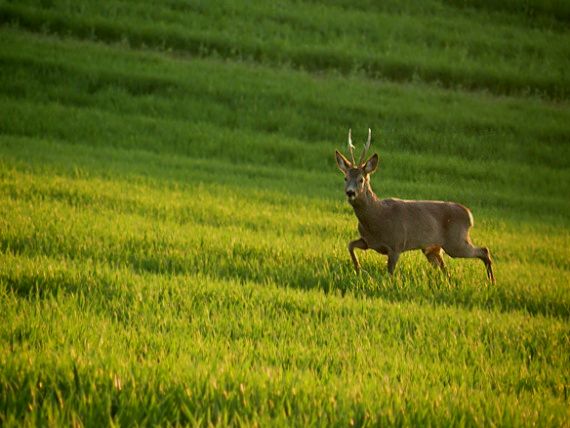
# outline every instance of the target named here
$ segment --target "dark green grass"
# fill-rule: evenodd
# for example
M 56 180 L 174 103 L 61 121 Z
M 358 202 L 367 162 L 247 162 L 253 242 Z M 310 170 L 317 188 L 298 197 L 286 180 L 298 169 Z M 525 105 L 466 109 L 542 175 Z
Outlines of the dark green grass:
M 348 123 L 364 129 L 367 123 L 375 128 L 375 147 L 381 153 L 393 151 L 458 156 L 467 160 L 498 160 L 536 167 L 546 174 L 545 167 L 564 169 L 570 156 L 567 143 L 569 114 L 567 109 L 534 100 L 474 96 L 415 85 L 404 86 L 338 78 L 316 79 L 306 74 L 206 60 L 182 61 L 152 54 L 124 53 L 122 48 L 109 49 L 92 44 L 65 42 L 65 49 L 59 42 L 8 32 L 2 56 L 7 72 L 3 86 L 5 115 L 1 124 L 5 133 L 33 136 L 37 135 L 106 146 L 136 147 L 210 158 L 215 155 L 236 161 L 263 162 L 323 169 L 323 157 L 332 162 L 331 149 L 343 145 Z M 511 179 L 519 186 L 527 187 L 533 178 L 532 174 L 517 175 L 510 173 Z M 538 191 L 550 191 L 553 187 L 550 181 L 544 185 L 530 184 Z M 242 138 L 236 132 L 253 131 Z M 356 138 L 362 138 L 364 132 L 355 130 Z M 285 141 L 273 134 L 291 137 Z M 501 185 L 508 185 L 508 178 L 503 178 Z M 71 121 L 62 121 L 63 117 L 75 118 Z M 94 120 L 85 120 L 83 115 L 89 115 Z
M 553 20 L 543 27 L 533 28 L 520 21 L 518 12 L 501 16 L 478 14 L 433 2 L 420 5 L 389 3 L 382 7 L 359 9 L 312 3 L 284 2 L 278 5 L 248 4 L 231 2 L 193 3 L 180 8 L 181 3 L 167 2 L 157 5 L 151 2 L 126 3 L 121 1 L 99 2 L 84 1 L 79 4 L 55 1 L 46 3 L 5 1 L 0 7 L 0 20 L 31 30 L 124 44 L 136 47 L 151 47 L 199 56 L 219 56 L 236 60 L 277 65 L 286 65 L 313 71 L 333 70 L 344 74 L 356 72 L 371 77 L 402 81 L 422 80 L 453 88 L 485 89 L 500 94 L 534 93 L 548 98 L 567 99 L 570 83 L 564 70 L 569 64 L 568 34 Z
M 247 3 L 221 2 L 0 2 L 0 426 L 234 425 L 407 426 L 566 426 L 570 418 L 570 301 L 569 146 L 567 9 L 563 3 L 413 2 L 336 2 L 324 6 L 318 2 Z M 344 148 L 349 126 L 360 143 L 370 126 L 382 162 L 371 183 L 380 196 L 452 200 L 471 206 L 475 217 L 474 242 L 492 249 L 498 282 L 487 284 L 482 262 L 448 259 L 449 279 L 430 267 L 421 252 L 403 254 L 394 278 L 388 277 L 383 256 L 359 252 L 365 273 L 354 275 L 345 244 L 356 237 L 356 221 L 343 196 L 343 181 L 334 164 L 334 148 Z

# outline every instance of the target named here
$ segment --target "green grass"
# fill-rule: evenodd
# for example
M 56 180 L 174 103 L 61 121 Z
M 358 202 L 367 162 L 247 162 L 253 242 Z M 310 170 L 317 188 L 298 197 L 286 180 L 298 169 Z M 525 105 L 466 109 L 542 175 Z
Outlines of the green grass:
M 348 2 L 340 0 L 325 5 L 312 1 L 261 5 L 244 2 L 80 2 L 46 1 L 0 2 L 0 415 L 1 426 L 210 425 L 566 426 L 570 421 L 570 169 L 569 50 L 568 9 L 563 2 L 392 2 Z M 498 284 L 488 284 L 481 261 L 447 259 L 449 278 L 432 269 L 420 252 L 403 254 L 394 278 L 388 277 L 383 256 L 359 252 L 365 273 L 354 274 L 345 244 L 357 237 L 355 217 L 343 197 L 343 181 L 334 164 L 334 148 L 344 149 L 348 127 L 359 142 L 372 126 L 374 147 L 382 161 L 371 183 L 381 197 L 455 200 L 472 208 L 475 218 L 472 240 L 492 250 Z
M 166 1 L 160 6 L 146 0 L 131 6 L 122 1 L 99 2 L 86 0 L 78 4 L 64 1 L 49 1 L 37 6 L 36 1 L 7 1 L 0 9 L 0 20 L 30 29 L 123 44 L 137 47 L 146 46 L 200 56 L 216 56 L 275 65 L 286 65 L 314 71 L 335 70 L 344 73 L 358 72 L 367 76 L 403 81 L 419 79 L 445 86 L 489 90 L 499 94 L 530 93 L 558 99 L 567 97 L 570 82 L 563 66 L 564 59 L 570 54 L 569 38 L 564 26 L 558 19 L 563 5 L 532 26 L 522 14 L 505 15 L 499 11 L 489 14 L 458 13 L 456 8 L 443 5 L 436 1 L 425 1 L 419 6 L 413 2 L 383 2 L 381 6 L 369 4 L 359 8 L 346 4 L 326 5 L 310 2 L 283 1 L 278 4 L 252 5 L 245 2 L 222 1 L 212 5 L 205 2 L 182 3 Z

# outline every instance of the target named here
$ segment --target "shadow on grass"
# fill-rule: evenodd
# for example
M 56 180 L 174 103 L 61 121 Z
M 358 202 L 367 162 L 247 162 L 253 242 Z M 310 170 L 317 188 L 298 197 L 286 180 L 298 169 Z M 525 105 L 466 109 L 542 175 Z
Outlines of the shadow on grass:
M 380 257 L 372 263 L 365 263 L 366 272 L 356 275 L 347 255 L 346 260 L 333 256 L 316 255 L 302 260 L 294 254 L 285 254 L 264 249 L 257 249 L 237 244 L 230 248 L 199 250 L 191 254 L 169 253 L 168 248 L 144 254 L 121 254 L 116 250 L 105 252 L 105 260 L 98 260 L 94 263 L 104 263 L 105 268 L 98 270 L 92 263 L 86 267 L 82 264 L 85 259 L 79 252 L 72 254 L 53 254 L 54 257 L 66 257 L 74 267 L 70 270 L 64 265 L 52 271 L 48 265 L 28 270 L 7 269 L 0 273 L 0 280 L 8 289 L 25 298 L 42 298 L 59 293 L 77 293 L 88 295 L 95 292 L 110 301 L 129 294 L 129 300 L 136 299 L 134 288 L 144 280 L 139 275 L 155 275 L 165 278 L 183 275 L 197 275 L 209 278 L 240 283 L 273 284 L 282 287 L 303 290 L 319 290 L 327 294 L 350 295 L 357 297 L 378 298 L 392 302 L 413 302 L 447 306 L 452 305 L 466 308 L 505 311 L 522 311 L 534 315 L 541 315 L 570 319 L 570 304 L 565 300 L 561 300 L 554 294 L 547 294 L 528 285 L 509 282 L 491 285 L 486 281 L 483 266 L 477 279 L 467 280 L 452 275 L 449 279 L 429 266 L 400 266 L 393 278 L 389 277 L 384 267 L 385 259 Z M 18 261 L 18 252 L 29 256 L 29 249 L 10 248 L 14 260 Z M 120 279 L 117 272 L 127 273 L 126 280 Z

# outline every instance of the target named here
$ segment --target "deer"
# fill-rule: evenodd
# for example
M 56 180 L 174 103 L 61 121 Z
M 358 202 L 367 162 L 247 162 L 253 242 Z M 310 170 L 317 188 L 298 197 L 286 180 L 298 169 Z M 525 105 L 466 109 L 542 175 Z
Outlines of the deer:
M 491 255 L 488 248 L 474 246 L 468 234 L 474 223 L 473 216 L 470 210 L 460 203 L 428 200 L 406 200 L 394 198 L 380 199 L 371 188 L 370 177 L 378 168 L 379 158 L 377 153 L 366 159 L 371 143 L 371 129 L 368 130 L 368 138 L 358 162 L 355 161 L 351 130 L 348 131 L 348 150 L 351 157 L 350 161 L 336 149 L 336 162 L 345 179 L 345 194 L 358 220 L 358 231 L 361 237 L 348 243 L 348 250 L 356 271 L 360 273 L 360 264 L 355 253 L 355 248 L 365 251 L 370 249 L 387 256 L 387 271 L 392 276 L 401 253 L 413 250 L 421 250 L 432 265 L 448 275 L 442 255 L 445 253 L 453 258 L 478 258 L 485 264 L 487 277 L 491 283 L 495 283 Z

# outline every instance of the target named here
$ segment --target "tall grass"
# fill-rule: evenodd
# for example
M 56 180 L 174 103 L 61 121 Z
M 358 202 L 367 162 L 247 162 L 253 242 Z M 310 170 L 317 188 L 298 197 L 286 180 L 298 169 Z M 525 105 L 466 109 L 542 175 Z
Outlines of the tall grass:
M 279 5 L 248 4 L 226 1 L 213 4 L 167 2 L 157 5 L 152 2 L 142 2 L 128 6 L 122 1 L 105 2 L 85 1 L 77 4 L 56 0 L 45 4 L 33 2 L 5 2 L 0 9 L 0 21 L 35 31 L 54 33 L 139 47 L 151 47 L 199 56 L 215 56 L 274 65 L 286 65 L 313 71 L 334 70 L 344 74 L 358 72 L 370 77 L 401 81 L 422 80 L 453 88 L 486 89 L 499 94 L 521 94 L 530 92 L 548 98 L 567 99 L 569 83 L 564 68 L 569 54 L 567 33 L 561 28 L 547 24 L 543 27 L 530 28 L 519 21 L 514 25 L 502 16 L 464 13 L 455 8 L 432 2 L 419 6 L 390 4 L 366 10 L 314 3 L 284 2 Z
M 566 426 L 570 420 L 570 307 L 569 141 L 567 16 L 563 3 L 424 2 L 289 2 L 258 4 L 243 2 L 67 2 L 55 1 L 0 2 L 0 426 L 200 425 L 443 426 L 513 425 Z M 420 252 L 403 254 L 394 278 L 387 275 L 384 257 L 360 252 L 364 273 L 354 274 L 345 244 L 357 236 L 356 219 L 342 195 L 342 180 L 334 165 L 333 150 L 343 146 L 349 126 L 359 141 L 369 126 L 382 162 L 371 183 L 380 196 L 461 201 L 472 208 L 475 218 L 472 240 L 492 248 L 498 284 L 488 285 L 482 262 L 447 259 L 449 278 L 434 270 Z

